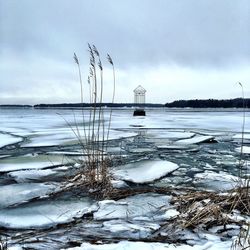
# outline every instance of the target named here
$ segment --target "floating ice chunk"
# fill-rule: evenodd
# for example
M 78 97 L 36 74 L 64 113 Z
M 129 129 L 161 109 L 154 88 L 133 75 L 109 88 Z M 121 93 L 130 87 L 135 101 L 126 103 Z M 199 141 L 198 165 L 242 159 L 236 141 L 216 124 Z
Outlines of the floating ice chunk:
M 63 156 L 51 157 L 53 156 L 46 156 L 42 155 L 36 156 L 32 156 L 26 155 L 28 156 L 14 157 L 8 158 L 0 160 L 0 172 L 8 172 L 17 170 L 30 169 L 40 169 L 47 168 L 51 167 L 52 168 L 56 166 L 64 164 L 63 163 Z
M 178 144 L 196 144 L 204 142 L 208 142 L 214 140 L 214 136 L 196 136 L 194 137 L 189 139 L 179 140 L 175 142 Z
M 26 202 L 31 199 L 38 197 L 43 196 L 52 192 L 55 190 L 56 186 L 51 184 L 50 185 L 35 183 L 30 183 L 26 184 L 13 184 L 2 186 L 1 185 L 0 192 L 0 208 L 2 208 L 21 203 Z
M 152 218 L 152 216 L 156 215 L 156 212 L 161 212 L 161 214 L 165 214 L 165 210 L 159 211 L 162 206 L 166 209 L 169 208 L 169 204 L 171 197 L 152 193 L 142 194 L 131 196 L 127 198 L 116 201 L 111 200 L 107 200 L 98 202 L 99 207 L 98 211 L 94 213 L 94 219 L 98 220 L 119 219 L 128 218 L 145 217 Z
M 83 214 L 91 212 L 94 206 L 90 206 L 94 203 L 88 198 L 83 198 L 81 199 L 73 200 L 68 199 L 64 201 L 39 201 L 22 205 L 17 207 L 5 209 L 0 210 L 0 226 L 8 228 L 26 229 L 31 228 L 45 228 L 53 226 L 58 224 L 65 223 L 72 221 L 76 218 L 83 216 Z
M 130 181 L 136 183 L 148 183 L 161 178 L 179 168 L 180 167 L 176 164 L 168 161 L 160 160 L 142 160 L 144 161 L 134 162 L 136 163 L 127 164 L 122 166 L 118 169 L 113 170 L 115 176 L 118 178 L 126 181 Z
M 190 147 L 182 145 L 159 145 L 158 144 L 157 149 L 164 150 L 185 150 L 190 149 Z
M 160 225 L 155 223 L 142 221 L 144 222 L 137 222 L 135 221 L 127 222 L 123 220 L 110 220 L 112 221 L 107 221 L 103 222 L 103 230 L 104 230 L 110 231 L 113 235 L 121 235 L 125 236 L 125 234 L 130 238 L 136 238 L 140 239 L 145 238 L 151 234 L 154 231 L 160 228 Z
M 242 133 L 238 134 L 237 134 L 233 136 L 233 139 L 242 139 Z M 244 133 L 243 138 L 249 140 L 250 140 L 250 133 Z
M 242 153 L 245 154 L 250 154 L 250 147 L 248 146 L 241 146 L 243 147 L 238 147 L 235 149 L 237 152 L 241 152 L 242 149 Z
M 163 221 L 171 219 L 179 215 L 180 213 L 175 209 L 168 209 L 164 214 L 152 217 L 155 219 L 153 220 L 165 220 Z
M 153 148 L 134 148 L 127 150 L 131 153 L 151 153 L 155 151 L 157 151 Z
M 8 134 L 4 134 L 0 133 L 0 148 L 5 146 L 18 143 L 24 140 L 22 139 L 24 138 L 18 137 L 16 137 Z
M 111 129 L 109 132 L 109 135 L 108 140 L 112 140 L 131 137 L 137 136 L 137 133 L 133 132 L 126 131 L 120 130 L 115 130 Z
M 24 182 L 32 180 L 39 180 L 46 177 L 56 175 L 56 171 L 49 169 L 38 169 L 34 170 L 28 170 L 14 171 L 7 174 L 12 177 L 16 180 L 16 181 L 20 183 L 20 182 Z
M 236 183 L 241 179 L 237 177 L 221 171 L 219 173 L 208 171 L 203 172 L 205 173 L 201 173 L 195 174 L 193 183 L 200 185 L 209 189 L 211 188 L 212 189 L 218 191 L 228 190 L 234 188 L 236 184 Z
M 29 138 L 30 140 L 30 142 L 28 142 L 22 145 L 22 147 L 45 147 L 52 146 L 61 145 L 69 141 L 76 139 L 76 137 L 74 137 L 74 134 L 70 136 L 69 136 L 62 134 L 52 134 L 50 135 L 36 135 Z
M 195 134 L 196 133 L 184 132 L 169 131 L 161 130 L 152 130 L 146 134 L 146 137 L 162 138 L 171 139 L 181 139 L 190 138 L 194 136 Z

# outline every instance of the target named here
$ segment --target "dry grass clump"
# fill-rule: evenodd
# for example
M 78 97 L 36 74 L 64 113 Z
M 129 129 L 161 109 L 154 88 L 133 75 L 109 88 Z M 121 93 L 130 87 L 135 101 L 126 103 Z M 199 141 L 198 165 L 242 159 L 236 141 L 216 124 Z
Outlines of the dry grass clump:
M 226 194 L 221 195 L 214 193 L 208 192 L 192 191 L 186 194 L 174 197 L 172 201 L 174 204 L 178 206 L 178 210 L 180 211 L 180 215 L 176 222 L 176 223 L 181 225 L 182 228 L 192 228 L 201 227 L 207 229 L 213 226 L 218 225 L 225 225 L 230 222 L 235 223 L 240 223 L 239 221 L 235 221 L 231 215 L 236 210 L 243 214 L 250 214 L 249 192 L 248 194 L 243 188 L 241 191 L 237 190 L 233 190 Z
M 244 226 L 242 227 L 238 236 L 234 241 L 231 247 L 232 250 L 249 250 L 250 248 L 250 224 L 246 225 L 248 226 Z
M 80 144 L 85 157 L 82 158 L 81 163 L 81 168 L 79 172 L 72 180 L 76 185 L 83 185 L 91 192 L 95 192 L 102 196 L 106 196 L 111 189 L 111 176 L 109 170 L 112 164 L 112 159 L 106 152 L 111 124 L 112 112 L 112 108 L 110 109 L 107 124 L 105 124 L 104 111 L 103 105 L 104 85 L 103 75 L 104 71 L 100 54 L 96 47 L 93 45 L 88 44 L 89 52 L 89 73 L 86 86 L 83 84 L 80 64 L 80 60 L 75 53 L 74 56 L 75 63 L 77 64 L 81 91 L 81 103 L 84 104 L 84 94 L 89 96 L 87 102 L 89 102 L 91 107 L 88 111 L 82 107 L 81 114 L 82 122 L 82 126 L 76 125 L 76 129 L 72 129 Z M 112 103 L 114 103 L 115 91 L 115 72 L 113 60 L 108 54 L 107 59 L 113 70 L 113 86 Z

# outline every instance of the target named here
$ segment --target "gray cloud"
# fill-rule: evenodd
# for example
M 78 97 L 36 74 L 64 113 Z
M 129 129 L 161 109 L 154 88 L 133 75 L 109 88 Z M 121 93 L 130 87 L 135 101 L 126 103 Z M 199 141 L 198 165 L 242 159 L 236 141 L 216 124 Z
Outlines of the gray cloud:
M 229 70 L 235 65 L 247 68 L 250 63 L 250 2 L 246 0 L 188 0 L 125 0 L 70 0 L 51 1 L 47 0 L 40 1 L 26 0 L 0 0 L 0 96 L 13 94 L 13 99 L 17 91 L 22 96 L 22 90 L 31 85 L 37 90 L 42 86 L 45 90 L 51 83 L 58 86 L 58 82 L 68 82 L 72 84 L 75 81 L 72 54 L 76 51 L 82 59 L 83 67 L 87 66 L 87 42 L 94 43 L 104 55 L 107 51 L 112 55 L 117 67 L 128 74 L 136 69 L 141 73 L 148 68 L 152 71 L 162 66 L 167 68 L 176 64 L 181 73 L 183 67 L 190 68 L 198 73 L 201 68 L 204 75 L 204 69 L 216 69 L 224 71 Z M 123 81 L 133 81 L 130 76 L 126 76 Z

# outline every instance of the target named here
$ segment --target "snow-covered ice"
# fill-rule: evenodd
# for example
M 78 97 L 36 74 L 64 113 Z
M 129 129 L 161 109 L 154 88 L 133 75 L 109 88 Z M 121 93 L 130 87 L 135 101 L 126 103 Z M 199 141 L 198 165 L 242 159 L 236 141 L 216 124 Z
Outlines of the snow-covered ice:
M 103 224 L 103 230 L 108 231 L 109 231 L 113 234 L 118 236 L 122 234 L 123 236 L 127 235 L 127 237 L 132 238 L 141 239 L 139 238 L 144 238 L 148 237 L 151 233 L 160 228 L 160 225 L 156 223 L 144 221 L 142 222 L 134 221 L 114 220 L 110 220 L 108 221 L 104 221 Z
M 196 136 L 194 137 L 193 137 L 189 139 L 179 140 L 175 142 L 178 144 L 185 144 L 183 145 L 190 144 L 198 144 L 204 142 L 208 142 L 212 140 L 214 140 L 214 136 Z
M 144 220 L 149 220 L 152 216 L 161 215 L 165 214 L 166 210 L 169 209 L 169 202 L 171 198 L 170 196 L 162 195 L 151 193 L 145 194 L 140 194 L 128 197 L 117 201 L 111 200 L 106 200 L 98 202 L 99 209 L 94 214 L 94 219 L 99 220 L 122 219 L 127 219 L 131 218 L 136 219 L 144 218 Z M 156 214 L 157 211 L 160 214 Z
M 242 149 L 242 153 L 245 154 L 250 154 L 250 146 L 244 146 L 240 147 L 237 147 L 235 150 L 240 153 Z
M 83 214 L 88 213 L 92 211 L 92 209 L 97 209 L 92 206 L 93 202 L 88 198 L 82 198 L 74 200 L 70 199 L 62 201 L 55 201 L 57 200 L 49 201 L 38 201 L 31 203 L 27 203 L 17 207 L 2 209 L 0 211 L 0 226 L 8 228 L 24 229 L 31 228 L 45 228 L 53 226 L 58 224 L 70 222 L 76 218 L 80 218 Z
M 17 170 L 32 169 L 40 169 L 47 168 L 51 167 L 52 168 L 56 166 L 61 165 L 63 164 L 65 160 L 63 156 L 57 156 L 51 157 L 53 156 L 39 155 L 32 156 L 30 155 L 25 155 L 27 156 L 14 157 L 3 159 L 0 160 L 0 172 L 8 172 Z M 68 161 L 65 162 L 68 163 Z
M 54 170 L 48 169 L 36 169 L 34 170 L 25 170 L 15 171 L 8 173 L 8 175 L 14 178 L 16 182 L 21 183 L 21 182 L 25 182 L 35 180 L 39 180 L 46 177 L 51 176 L 57 175 L 55 174 L 58 173 Z
M 8 206 L 17 204 L 22 203 L 34 198 L 43 196 L 48 194 L 54 191 L 56 187 L 54 184 L 50 184 L 32 183 L 28 183 L 26 184 L 11 184 L 3 186 L 0 187 L 0 208 L 8 207 Z
M 14 136 L 8 134 L 4 134 L 0 133 L 0 148 L 5 146 L 17 143 L 23 141 L 23 138 Z
M 195 133 L 180 131 L 175 131 L 157 130 L 151 130 L 146 133 L 146 137 L 162 138 L 171 139 L 184 139 L 192 137 L 196 134 Z
M 121 166 L 118 168 L 113 170 L 114 176 L 119 179 L 136 183 L 148 183 L 161 178 L 172 172 L 177 169 L 178 169 L 178 165 L 172 162 L 161 160 L 144 160 L 142 161 L 136 162 L 128 164 Z
M 240 179 L 237 177 L 227 173 L 221 171 L 218 173 L 211 171 L 206 170 L 205 172 L 195 174 L 193 183 L 200 186 L 206 187 L 206 188 L 218 191 L 222 191 L 229 190 L 235 187 L 237 183 Z

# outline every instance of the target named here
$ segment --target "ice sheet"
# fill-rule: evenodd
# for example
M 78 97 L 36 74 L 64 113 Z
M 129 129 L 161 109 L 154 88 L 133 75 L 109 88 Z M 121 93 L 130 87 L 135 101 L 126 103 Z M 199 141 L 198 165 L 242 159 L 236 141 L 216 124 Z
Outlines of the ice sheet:
M 4 159 L 0 159 L 0 172 L 8 172 L 17 170 L 30 169 L 41 169 L 50 167 L 52 168 L 59 165 L 63 165 L 61 164 L 66 163 L 68 162 L 61 156 L 51 157 L 53 156 L 40 155 L 36 156 L 26 155 L 28 156 L 13 157 Z
M 39 180 L 46 177 L 56 175 L 57 172 L 53 170 L 49 169 L 36 169 L 34 170 L 25 170 L 15 171 L 8 173 L 8 175 L 14 178 L 16 182 L 20 183 L 21 182 L 25 182 L 35 180 Z
M 147 219 L 151 220 L 153 216 L 164 214 L 169 207 L 169 202 L 171 198 L 170 196 L 154 194 L 155 193 L 148 193 L 146 194 L 142 194 L 136 195 L 123 199 L 116 201 L 110 200 L 106 200 L 98 202 L 99 209 L 94 214 L 94 219 L 99 220 L 120 219 L 139 218 L 143 217 Z
M 90 208 L 93 203 L 89 198 L 82 198 L 77 200 L 69 199 L 62 201 L 39 201 L 22 205 L 22 206 L 0 210 L 0 226 L 8 228 L 24 229 L 31 228 L 45 228 L 53 226 L 59 224 L 69 222 L 73 220 L 80 217 L 84 214 L 89 212 L 94 208 Z
M 244 146 L 240 147 L 237 147 L 235 150 L 240 153 L 242 149 L 242 153 L 245 154 L 250 154 L 250 146 Z
M 107 221 L 103 222 L 103 229 L 106 231 L 110 231 L 112 234 L 117 235 L 121 235 L 125 236 L 125 234 L 130 238 L 135 238 L 139 239 L 141 238 L 145 238 L 151 234 L 151 233 L 160 228 L 160 225 L 156 223 L 144 221 L 143 222 L 129 221 L 129 222 L 122 220 L 109 220 L 111 221 Z
M 196 134 L 195 133 L 185 132 L 174 131 L 160 130 L 151 130 L 146 133 L 146 137 L 162 138 L 171 139 L 183 139 L 192 137 Z
M 237 177 L 227 173 L 221 171 L 218 173 L 210 171 L 204 171 L 206 172 L 202 173 L 195 174 L 193 183 L 196 184 L 204 186 L 207 188 L 210 188 L 217 191 L 228 190 L 229 190 L 235 187 L 237 183 L 240 179 Z
M 175 142 L 178 144 L 182 144 L 186 145 L 191 144 L 196 144 L 204 142 L 207 142 L 214 139 L 214 136 L 196 136 L 194 137 L 189 139 L 179 140 Z
M 120 179 L 133 182 L 136 183 L 148 183 L 163 177 L 177 169 L 180 167 L 176 164 L 168 161 L 158 160 L 144 160 L 142 161 L 136 162 L 129 164 L 124 165 L 119 167 L 119 169 L 115 169 L 113 170 L 114 176 Z
M 4 134 L 0 133 L 0 148 L 5 146 L 17 143 L 23 141 L 23 138 L 19 137 L 16 137 L 8 134 Z
M 52 192 L 55 190 L 56 186 L 51 184 L 50 185 L 46 184 L 34 183 L 29 183 L 25 184 L 13 184 L 2 186 L 0 188 L 0 208 L 9 207 L 7 206 L 18 204 L 27 201 L 36 197 L 39 197 Z

